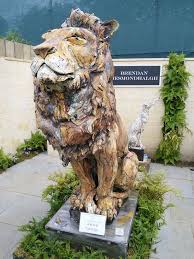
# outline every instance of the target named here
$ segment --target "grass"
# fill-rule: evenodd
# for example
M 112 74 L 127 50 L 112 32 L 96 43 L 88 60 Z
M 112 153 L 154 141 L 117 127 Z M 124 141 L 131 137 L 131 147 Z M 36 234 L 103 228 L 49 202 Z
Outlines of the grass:
M 109 258 L 101 251 L 92 249 L 88 247 L 78 250 L 73 249 L 68 241 L 55 239 L 49 237 L 45 229 L 45 225 L 48 221 L 70 195 L 75 187 L 79 184 L 78 180 L 72 171 L 66 174 L 57 173 L 49 179 L 54 182 L 46 188 L 43 193 L 43 199 L 47 201 L 50 205 L 50 210 L 47 216 L 40 221 L 39 222 L 34 219 L 28 224 L 21 227 L 20 230 L 26 232 L 26 235 L 15 252 L 16 258 L 26 258 L 45 259 L 49 258 L 56 259 L 73 259 L 78 258 L 91 259 L 96 258 L 101 259 Z M 151 175 L 148 173 L 143 173 L 144 177 L 135 184 L 139 192 L 137 214 L 134 220 L 129 246 L 128 258 L 133 259 L 148 259 L 152 246 L 156 240 L 159 229 L 160 230 L 161 226 L 165 224 L 164 215 L 165 210 L 171 205 L 164 205 L 164 195 L 168 192 L 173 190 L 165 183 L 164 175 L 159 174 Z

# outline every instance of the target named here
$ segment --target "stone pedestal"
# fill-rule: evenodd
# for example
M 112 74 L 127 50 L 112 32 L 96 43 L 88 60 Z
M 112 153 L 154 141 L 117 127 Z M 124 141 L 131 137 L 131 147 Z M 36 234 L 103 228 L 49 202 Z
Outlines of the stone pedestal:
M 129 151 L 130 151 L 134 152 L 137 156 L 139 161 L 143 161 L 144 159 L 144 149 L 138 148 L 130 148 L 129 146 Z
M 70 211 L 70 201 L 68 200 L 59 210 L 47 224 L 46 228 L 52 237 L 52 235 L 56 236 L 61 239 L 69 240 L 74 247 L 79 248 L 82 246 L 88 246 L 99 249 L 103 251 L 108 255 L 113 258 L 119 258 L 119 256 L 126 259 L 127 255 L 128 243 L 132 227 L 132 223 L 134 218 L 137 204 L 137 192 L 131 192 L 130 196 L 123 205 L 120 209 L 119 213 L 116 219 L 110 224 L 106 225 L 105 235 L 101 236 L 92 234 L 88 234 L 79 232 L 79 224 L 74 221 L 70 216 L 69 209 Z

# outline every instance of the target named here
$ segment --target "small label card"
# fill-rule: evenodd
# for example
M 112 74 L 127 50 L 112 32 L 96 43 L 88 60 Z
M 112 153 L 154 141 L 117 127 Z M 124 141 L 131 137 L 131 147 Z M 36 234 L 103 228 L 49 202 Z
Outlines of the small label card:
M 105 234 L 106 216 L 94 214 L 87 213 L 81 212 L 80 222 L 79 227 L 79 231 L 82 232 L 99 235 L 103 235 L 102 236 Z
M 119 236 L 123 236 L 124 234 L 124 228 L 116 228 L 115 231 L 115 235 Z

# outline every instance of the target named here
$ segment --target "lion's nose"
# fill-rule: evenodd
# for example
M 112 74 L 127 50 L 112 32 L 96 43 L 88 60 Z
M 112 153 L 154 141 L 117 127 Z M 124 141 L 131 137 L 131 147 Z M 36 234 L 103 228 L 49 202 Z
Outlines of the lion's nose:
M 33 48 L 34 51 L 36 55 L 38 55 L 42 57 L 43 58 L 45 58 L 50 50 L 53 49 L 51 48 L 53 47 L 48 44 L 43 43 L 43 44 L 38 45 Z

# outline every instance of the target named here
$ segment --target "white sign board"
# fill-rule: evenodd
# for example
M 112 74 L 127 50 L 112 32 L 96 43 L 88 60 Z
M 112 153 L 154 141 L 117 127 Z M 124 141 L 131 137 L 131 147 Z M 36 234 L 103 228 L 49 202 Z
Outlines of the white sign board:
M 104 236 L 103 235 L 105 234 L 106 216 L 94 214 L 87 213 L 81 212 L 80 222 L 79 227 L 79 231 L 81 232 L 93 234 L 100 235 Z

